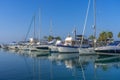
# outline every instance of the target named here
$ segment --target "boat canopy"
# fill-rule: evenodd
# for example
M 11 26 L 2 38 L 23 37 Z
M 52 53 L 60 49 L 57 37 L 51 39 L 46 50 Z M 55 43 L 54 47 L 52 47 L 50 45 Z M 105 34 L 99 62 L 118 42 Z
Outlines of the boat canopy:
M 110 46 L 118 46 L 120 43 L 120 41 L 115 41 L 109 44 L 107 45 Z

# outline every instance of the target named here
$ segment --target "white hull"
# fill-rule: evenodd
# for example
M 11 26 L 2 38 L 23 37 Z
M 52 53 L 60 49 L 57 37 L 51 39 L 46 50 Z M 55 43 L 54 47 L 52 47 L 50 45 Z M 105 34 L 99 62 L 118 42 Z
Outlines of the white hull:
M 19 46 L 19 48 L 18 46 L 19 50 L 29 51 L 29 46 Z
M 37 51 L 40 52 L 49 52 L 49 50 L 45 50 L 41 49 L 31 48 L 30 51 L 33 52 Z
M 79 54 L 95 54 L 94 48 L 79 48 Z
M 1 48 L 6 49 L 8 49 L 8 45 L 2 44 L 1 43 Z
M 58 52 L 58 47 L 56 46 L 50 45 L 52 46 L 49 46 L 51 52 Z
M 58 48 L 58 52 L 63 53 L 78 53 L 78 51 L 79 53 L 78 48 L 71 47 L 67 47 L 59 46 Z
M 95 51 L 98 52 L 111 53 L 120 53 L 120 41 L 115 41 L 106 46 L 100 47 L 95 48 Z
M 30 45 L 26 46 L 20 46 L 19 48 L 20 50 L 29 51 L 41 51 L 48 52 L 49 50 L 47 46 L 45 45 L 33 46 L 35 45 Z
M 99 52 L 112 53 L 120 53 L 120 47 L 118 46 L 106 46 L 104 47 L 98 47 L 94 49 L 96 50 L 94 51 Z
M 18 50 L 19 49 L 17 45 L 10 45 L 9 44 L 8 49 Z
M 34 46 L 34 49 L 37 51 L 49 52 L 50 51 L 48 45 L 37 45 L 39 46 Z
M 98 47 L 94 49 L 97 50 L 102 50 L 100 51 L 105 50 L 112 50 L 119 49 L 117 48 L 119 47 L 113 46 L 107 46 L 103 47 Z M 120 46 L 119 48 L 120 49 Z

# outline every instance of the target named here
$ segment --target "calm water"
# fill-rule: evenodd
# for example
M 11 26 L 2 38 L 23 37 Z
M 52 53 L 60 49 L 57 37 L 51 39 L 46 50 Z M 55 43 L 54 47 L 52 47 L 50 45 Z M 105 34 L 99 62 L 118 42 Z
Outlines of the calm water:
M 113 56 L 108 57 L 95 55 L 85 56 L 79 56 L 79 54 L 65 54 L 53 53 L 49 55 L 36 57 L 32 55 L 28 52 L 18 51 L 10 51 L 0 50 L 0 80 L 120 80 L 120 59 L 117 55 L 117 57 Z

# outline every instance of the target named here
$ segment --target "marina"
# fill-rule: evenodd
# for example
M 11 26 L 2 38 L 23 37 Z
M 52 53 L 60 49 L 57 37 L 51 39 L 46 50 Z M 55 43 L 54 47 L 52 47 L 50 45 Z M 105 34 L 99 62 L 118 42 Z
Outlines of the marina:
M 120 75 L 119 77 L 120 71 L 120 28 L 119 17 L 120 13 L 119 6 L 120 1 L 116 0 L 115 1 L 111 0 L 53 0 L 4 0 L 0 0 L 0 12 L 1 10 L 0 19 L 0 80 L 120 80 Z

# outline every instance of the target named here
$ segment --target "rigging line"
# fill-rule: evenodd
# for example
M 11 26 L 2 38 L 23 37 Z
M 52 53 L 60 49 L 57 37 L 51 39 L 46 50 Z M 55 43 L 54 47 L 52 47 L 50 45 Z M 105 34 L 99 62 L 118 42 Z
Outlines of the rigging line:
M 35 18 L 36 18 L 34 14 L 34 40 L 36 37 L 36 31 L 35 33 L 36 29 L 35 22 Z
M 31 70 L 29 65 L 27 61 L 28 58 L 24 55 L 24 58 L 22 55 L 24 62 L 25 60 L 26 69 L 27 67 L 28 74 L 30 74 L 30 70 Z
M 86 14 L 85 21 L 83 29 L 82 38 L 80 48 L 82 46 L 83 38 L 85 32 L 86 26 L 88 15 L 89 10 L 90 6 L 90 0 L 89 0 L 87 10 Z
M 27 38 L 32 26 L 31 26 L 33 22 L 34 18 L 34 16 L 33 16 L 30 24 L 26 35 L 25 40 L 25 42 Z
M 83 74 L 82 74 L 83 76 L 83 80 L 86 80 L 84 70 L 82 64 L 80 60 L 80 56 L 79 59 L 79 60 L 81 68 Z

